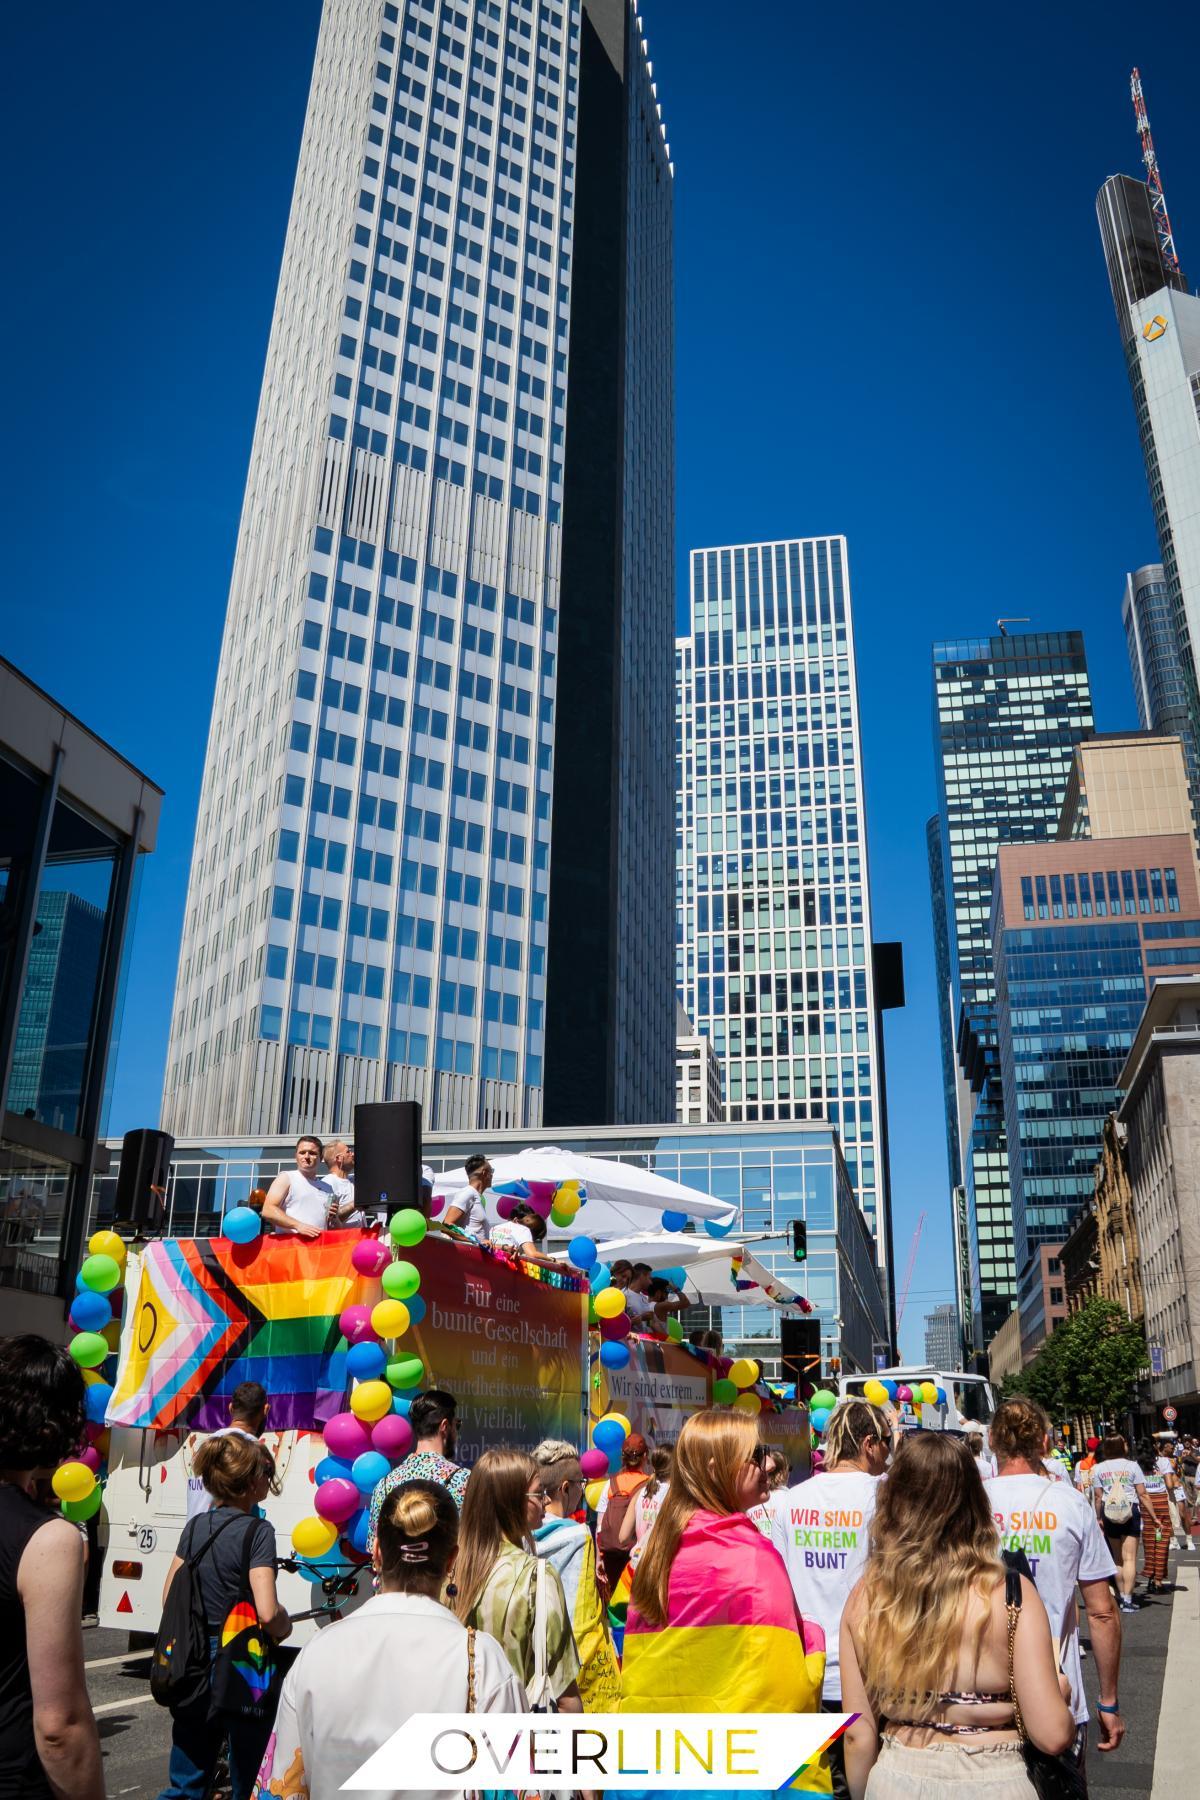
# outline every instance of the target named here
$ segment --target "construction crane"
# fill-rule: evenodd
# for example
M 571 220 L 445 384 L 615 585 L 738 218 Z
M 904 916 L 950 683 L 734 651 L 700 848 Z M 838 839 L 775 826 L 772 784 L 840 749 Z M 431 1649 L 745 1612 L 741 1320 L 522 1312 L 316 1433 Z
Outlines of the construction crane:
M 920 1240 L 927 1214 L 923 1211 L 920 1215 L 911 1246 L 898 1306 L 896 1324 L 897 1333 L 899 1332 L 912 1279 Z
M 1139 70 L 1134 68 L 1131 74 L 1131 91 L 1136 123 L 1142 147 L 1142 157 L 1147 173 L 1147 184 L 1162 263 L 1167 271 L 1180 275 L 1181 271 L 1167 209 L 1161 176 L 1151 134 L 1150 125 Z

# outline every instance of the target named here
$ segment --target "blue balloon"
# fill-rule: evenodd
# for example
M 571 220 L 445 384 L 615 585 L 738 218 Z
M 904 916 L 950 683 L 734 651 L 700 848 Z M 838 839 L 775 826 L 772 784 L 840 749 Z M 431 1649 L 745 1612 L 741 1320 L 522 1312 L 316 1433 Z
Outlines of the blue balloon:
M 351 1478 L 362 1494 L 371 1494 L 380 1481 L 390 1473 L 392 1466 L 387 1457 L 373 1450 L 361 1454 L 353 1461 Z
M 410 1325 L 415 1326 L 422 1322 L 426 1314 L 426 1301 L 418 1294 L 414 1294 L 403 1301 L 409 1312 Z
M 736 1222 L 732 1220 L 725 1225 L 713 1220 L 705 1220 L 704 1227 L 706 1234 L 713 1238 L 724 1238 L 732 1232 Z
M 599 1357 L 601 1364 L 606 1368 L 613 1370 L 623 1369 L 629 1364 L 631 1354 L 627 1343 L 617 1340 L 606 1340 L 601 1343 Z
M 364 1341 L 351 1347 L 346 1356 L 346 1371 L 358 1380 L 369 1380 L 382 1375 L 387 1363 L 387 1356 L 381 1344 L 371 1341 Z
M 582 1271 L 591 1270 L 598 1260 L 598 1248 L 591 1238 L 581 1235 L 571 1240 L 568 1246 L 568 1259 L 574 1267 Z
M 344 1573 L 346 1566 L 345 1558 L 336 1543 L 331 1549 L 318 1558 L 297 1559 L 300 1576 L 316 1586 L 327 1577 Z
M 655 1271 L 655 1278 L 665 1280 L 677 1288 L 682 1288 L 686 1278 L 686 1270 L 681 1266 L 666 1268 L 660 1268 Z
M 663 1212 L 661 1222 L 664 1230 L 671 1232 L 678 1232 L 684 1229 L 688 1221 L 688 1215 L 680 1211 L 668 1209 Z
M 361 1554 L 366 1554 L 368 1547 L 369 1519 L 369 1508 L 363 1508 L 351 1518 L 340 1534 Z
M 315 1483 L 318 1487 L 328 1480 L 338 1479 L 353 1480 L 352 1467 L 349 1462 L 331 1455 L 326 1455 L 318 1464 L 314 1472 Z
M 811 1426 L 818 1434 L 823 1433 L 829 1419 L 831 1409 L 825 1408 L 819 1408 L 810 1412 L 809 1418 Z
M 393 1393 L 391 1412 L 407 1417 L 412 1403 L 413 1395 Z
M 89 1422 L 103 1425 L 106 1409 L 113 1392 L 112 1386 L 102 1381 L 87 1385 L 85 1398 L 86 1416 Z
M 260 1216 L 250 1207 L 237 1206 L 225 1215 L 222 1226 L 222 1234 L 231 1241 L 238 1244 L 250 1243 L 259 1237 L 262 1228 Z
M 510 1195 L 521 1198 L 529 1198 L 531 1190 L 527 1182 L 519 1178 L 508 1182 L 494 1184 L 492 1191 L 498 1194 Z
M 113 1315 L 109 1296 L 83 1288 L 75 1297 L 70 1307 L 70 1321 L 78 1331 L 99 1332 L 111 1321 Z
M 615 1451 L 619 1451 L 625 1440 L 625 1434 L 620 1424 L 615 1421 L 602 1420 L 597 1426 L 593 1434 L 593 1442 L 595 1447 L 610 1455 Z
M 882 1383 L 888 1395 L 889 1400 L 894 1401 L 896 1400 L 899 1384 L 893 1380 L 885 1380 Z
M 611 1270 L 608 1264 L 598 1263 L 590 1270 L 589 1281 L 590 1290 L 594 1294 L 611 1284 Z
M 947 1404 L 947 1396 L 946 1391 L 943 1386 L 938 1385 L 936 1392 L 936 1402 L 939 1406 Z

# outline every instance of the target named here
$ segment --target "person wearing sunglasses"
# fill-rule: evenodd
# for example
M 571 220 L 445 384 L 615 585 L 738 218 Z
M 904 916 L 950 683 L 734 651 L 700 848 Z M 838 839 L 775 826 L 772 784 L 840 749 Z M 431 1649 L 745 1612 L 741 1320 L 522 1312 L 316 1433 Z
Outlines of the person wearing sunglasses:
M 596 1553 L 591 1531 L 573 1516 L 583 1506 L 585 1485 L 577 1449 L 564 1440 L 547 1439 L 536 1446 L 533 1456 L 541 1477 L 545 1509 L 543 1521 L 532 1531 L 535 1552 L 557 1571 L 563 1587 L 581 1666 L 576 1680 L 586 1711 L 615 1711 L 620 1695 L 620 1670 L 608 1628 L 606 1608 L 598 1587 Z

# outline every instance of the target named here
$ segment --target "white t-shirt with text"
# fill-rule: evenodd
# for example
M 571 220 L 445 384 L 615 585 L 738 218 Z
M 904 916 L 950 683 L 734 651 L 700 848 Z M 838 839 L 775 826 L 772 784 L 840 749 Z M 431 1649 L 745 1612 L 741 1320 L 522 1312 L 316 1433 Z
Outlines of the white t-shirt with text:
M 1105 1501 L 1117 1483 L 1123 1478 L 1133 1507 L 1133 1519 L 1138 1518 L 1137 1490 L 1144 1487 L 1145 1478 L 1139 1466 L 1129 1458 L 1115 1458 L 1097 1463 L 1093 1468 L 1089 1494 L 1094 1503 L 1098 1495 L 1101 1514 Z
M 489 1243 L 493 1246 L 513 1250 L 519 1250 L 525 1245 L 534 1243 L 533 1233 L 530 1228 L 512 1221 L 503 1221 L 491 1227 L 489 1234 Z
M 200 1477 L 193 1472 L 187 1476 L 186 1520 L 212 1509 L 213 1498 Z M 203 1441 L 207 1441 L 207 1437 L 221 1437 L 231 1435 L 239 1435 L 253 1442 L 261 1441 L 252 1433 L 234 1424 L 217 1430 L 207 1435 Z
M 765 1502 L 771 1521 L 771 1538 L 786 1563 L 799 1610 L 822 1627 L 827 1645 L 823 1698 L 827 1702 L 841 1699 L 839 1633 L 843 1608 L 866 1563 L 868 1530 L 875 1510 L 880 1478 L 854 1470 L 841 1473 L 820 1473 L 797 1486 L 774 1491 Z
M 1065 1637 L 1064 1671 L 1070 1680 L 1072 1714 L 1079 1725 L 1089 1717 L 1083 1685 L 1075 1591 L 1076 1581 L 1106 1580 L 1115 1575 L 1115 1565 L 1102 1536 L 1092 1504 L 1069 1485 L 1053 1477 L 1022 1473 L 995 1477 L 985 1485 L 1004 1548 L 1025 1551 L 1039 1595 L 1045 1604 L 1056 1649 Z

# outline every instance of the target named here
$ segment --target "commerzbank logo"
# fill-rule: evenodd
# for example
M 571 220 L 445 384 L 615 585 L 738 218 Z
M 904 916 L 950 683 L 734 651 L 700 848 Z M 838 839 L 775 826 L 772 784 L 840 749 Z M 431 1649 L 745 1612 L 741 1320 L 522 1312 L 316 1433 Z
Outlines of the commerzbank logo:
M 1166 318 L 1162 315 L 1156 315 L 1144 325 L 1142 332 L 1143 339 L 1148 342 L 1155 342 L 1167 333 L 1168 325 Z

